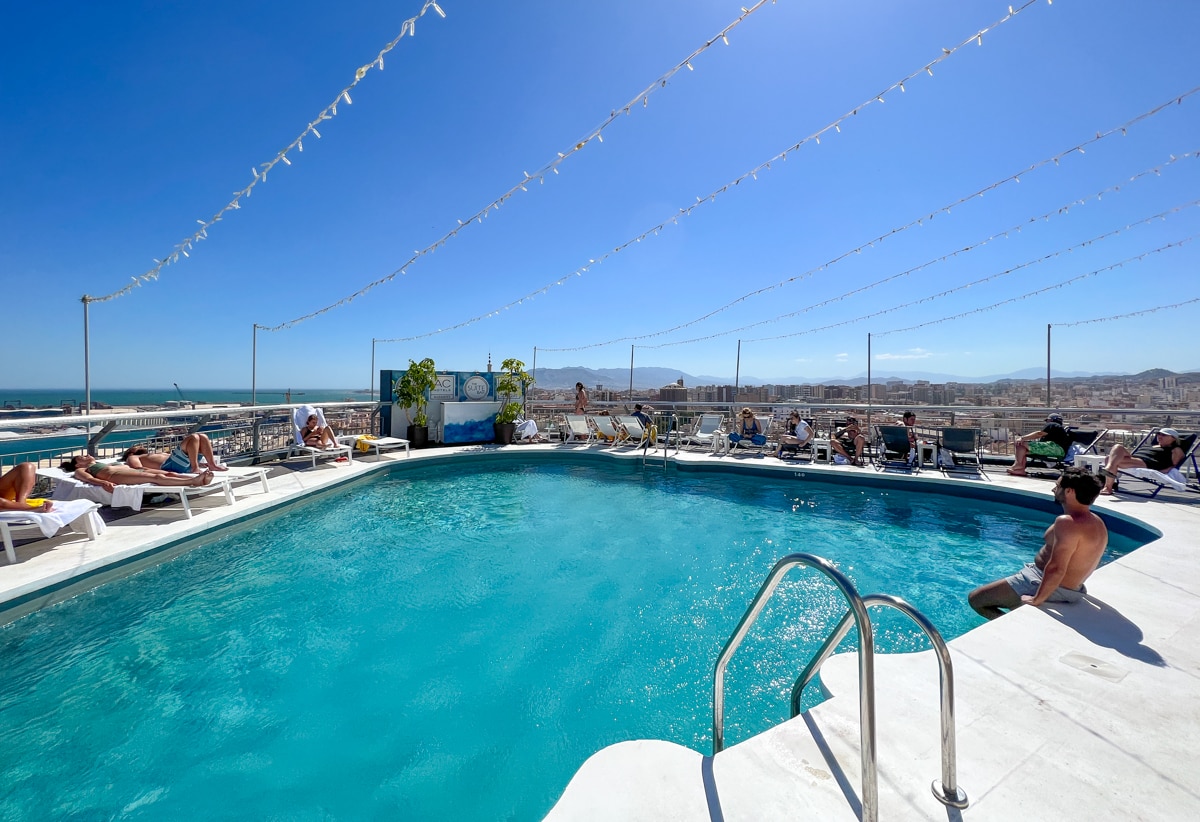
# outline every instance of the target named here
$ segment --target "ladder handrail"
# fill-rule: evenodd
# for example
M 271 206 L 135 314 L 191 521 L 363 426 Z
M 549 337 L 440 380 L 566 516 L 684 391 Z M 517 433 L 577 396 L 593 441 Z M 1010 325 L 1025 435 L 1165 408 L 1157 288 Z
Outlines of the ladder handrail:
M 873 632 L 865 604 L 852 582 L 829 561 L 811 554 L 795 553 L 781 558 L 773 567 L 719 655 L 714 672 L 713 730 L 713 754 L 719 753 L 724 747 L 723 721 L 724 715 L 724 675 L 728 662 L 785 574 L 797 566 L 814 568 L 832 580 L 851 606 L 843 622 L 852 616 L 857 625 L 861 639 L 858 653 L 859 665 L 860 724 L 862 789 L 862 822 L 876 822 L 878 800 L 875 743 L 875 702 Z
M 874 606 L 890 607 L 908 616 L 926 635 L 932 644 L 939 667 L 940 703 L 941 780 L 934 782 L 931 788 L 936 798 L 944 804 L 959 808 L 966 808 L 969 800 L 956 781 L 956 750 L 953 665 L 946 643 L 938 630 L 921 612 L 902 598 L 883 594 L 873 594 L 862 598 L 867 609 Z M 800 715 L 802 692 L 816 675 L 827 658 L 849 631 L 853 613 L 848 611 L 798 678 L 792 690 L 792 718 Z

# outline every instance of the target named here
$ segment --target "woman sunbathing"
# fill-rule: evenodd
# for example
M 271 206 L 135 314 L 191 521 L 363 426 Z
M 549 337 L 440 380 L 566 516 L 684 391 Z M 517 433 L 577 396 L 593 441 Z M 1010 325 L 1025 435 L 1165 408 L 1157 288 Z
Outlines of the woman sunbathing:
M 330 426 L 321 426 L 317 414 L 310 414 L 307 419 L 306 424 L 301 431 L 302 438 L 306 446 L 317 448 L 330 447 L 337 447 L 338 443 Z
M 184 476 L 156 469 L 135 469 L 125 465 L 99 463 L 96 458 L 89 455 L 81 455 L 66 460 L 59 466 L 62 471 L 72 473 L 74 478 L 87 484 L 99 486 L 110 493 L 116 485 L 136 485 L 146 483 L 163 486 L 183 486 L 196 487 L 210 485 L 213 480 L 213 472 L 209 470 L 195 476 Z

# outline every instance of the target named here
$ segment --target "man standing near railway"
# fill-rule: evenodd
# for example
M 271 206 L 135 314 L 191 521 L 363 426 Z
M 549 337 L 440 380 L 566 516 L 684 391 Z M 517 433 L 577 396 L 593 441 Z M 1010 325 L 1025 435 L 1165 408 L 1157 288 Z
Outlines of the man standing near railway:
M 1063 507 L 1063 512 L 1045 532 L 1043 545 L 1033 561 L 1016 574 L 981 586 L 969 594 L 969 603 L 976 612 L 990 620 L 1024 604 L 1039 606 L 1047 602 L 1078 602 L 1086 592 L 1085 581 L 1098 566 L 1108 542 L 1107 530 L 1101 518 L 1089 509 L 1100 493 L 1100 485 L 1097 479 L 1078 468 L 1067 468 L 1054 487 L 1054 500 Z

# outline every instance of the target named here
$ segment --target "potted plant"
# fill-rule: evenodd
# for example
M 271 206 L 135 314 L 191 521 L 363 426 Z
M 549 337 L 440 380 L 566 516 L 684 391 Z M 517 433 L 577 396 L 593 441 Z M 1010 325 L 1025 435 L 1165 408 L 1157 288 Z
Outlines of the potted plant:
M 428 400 L 428 394 L 436 385 L 436 369 L 434 361 L 430 358 L 425 358 L 418 363 L 410 359 L 408 369 L 393 384 L 394 402 L 404 408 L 406 418 L 409 422 L 406 437 L 413 447 L 422 448 L 428 444 L 428 421 L 426 411 Z M 415 409 L 413 416 L 409 416 L 409 409 Z
M 533 377 L 524 370 L 525 364 L 517 359 L 507 359 L 502 362 L 500 371 L 495 378 L 495 390 L 497 398 L 501 405 L 494 424 L 495 442 L 502 444 L 511 444 L 515 431 L 515 420 L 522 412 L 522 403 L 517 401 L 518 396 L 523 400 L 526 389 L 534 383 Z

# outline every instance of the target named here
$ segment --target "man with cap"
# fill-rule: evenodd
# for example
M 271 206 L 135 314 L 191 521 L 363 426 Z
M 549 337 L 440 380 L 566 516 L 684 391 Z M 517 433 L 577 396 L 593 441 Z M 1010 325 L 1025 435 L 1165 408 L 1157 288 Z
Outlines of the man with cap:
M 1071 438 L 1063 423 L 1063 417 L 1056 413 L 1051 413 L 1045 419 L 1046 424 L 1042 429 L 1017 438 L 1015 442 L 1015 461 L 1013 466 L 1007 470 L 1008 474 L 1015 476 L 1026 476 L 1026 459 L 1031 455 L 1053 460 L 1062 460 L 1071 444 Z
M 1158 430 L 1153 439 L 1153 443 L 1140 446 L 1131 453 L 1121 444 L 1114 445 L 1101 472 L 1105 477 L 1105 487 L 1099 492 L 1104 495 L 1112 495 L 1118 470 L 1124 468 L 1148 468 L 1165 474 L 1178 466 L 1184 461 L 1185 454 L 1180 444 L 1180 434 L 1176 429 L 1167 427 Z

